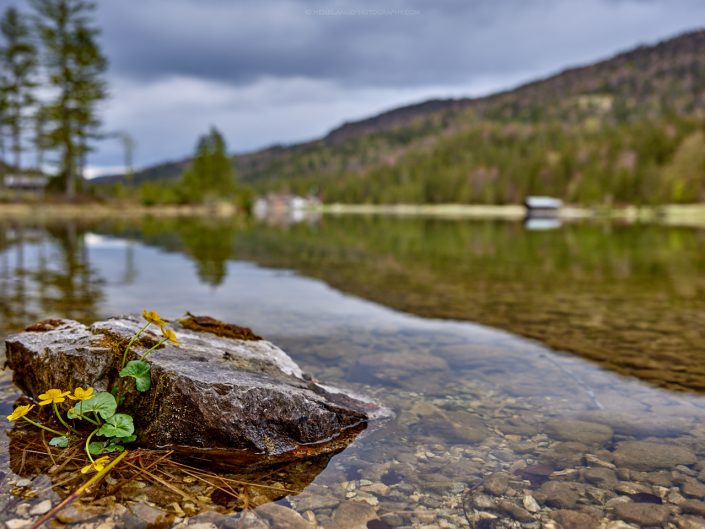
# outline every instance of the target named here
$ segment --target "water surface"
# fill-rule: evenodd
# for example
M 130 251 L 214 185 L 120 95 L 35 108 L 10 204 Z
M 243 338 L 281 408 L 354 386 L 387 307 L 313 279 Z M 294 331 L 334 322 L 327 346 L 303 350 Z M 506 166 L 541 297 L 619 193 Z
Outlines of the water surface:
M 69 317 L 85 321 L 149 307 L 173 318 L 189 311 L 249 326 L 285 349 L 307 371 L 319 379 L 371 395 L 397 413 L 394 419 L 372 425 L 347 448 L 306 480 L 304 492 L 280 499 L 281 511 L 256 510 L 244 526 L 299 512 L 306 522 L 325 527 L 540 527 L 554 519 L 564 527 L 595 527 L 619 520 L 644 527 L 677 522 L 679 527 L 697 527 L 705 513 L 705 399 L 697 392 L 705 386 L 705 252 L 703 231 L 659 227 L 581 224 L 537 233 L 515 223 L 369 218 L 325 218 L 313 224 L 273 226 L 225 221 L 159 219 L 35 224 L 5 222 L 0 229 L 0 281 L 4 335 L 45 316 Z M 23 517 L 16 497 L 9 494 L 20 478 L 9 469 L 8 440 L 3 436 L 0 457 L 5 519 Z M 2 379 L 2 409 L 8 413 L 19 394 L 6 371 Z M 28 503 L 59 497 L 39 474 L 28 487 L 41 492 Z M 129 509 L 152 500 L 137 494 L 118 500 Z M 178 516 L 180 507 L 156 502 L 158 508 Z M 115 509 L 95 519 L 115 524 Z M 217 524 L 235 523 L 240 515 L 234 513 Z

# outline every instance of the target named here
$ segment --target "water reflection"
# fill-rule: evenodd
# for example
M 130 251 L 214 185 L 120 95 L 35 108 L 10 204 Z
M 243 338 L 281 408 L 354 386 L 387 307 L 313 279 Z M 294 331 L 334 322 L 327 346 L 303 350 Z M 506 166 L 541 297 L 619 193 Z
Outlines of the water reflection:
M 560 218 L 555 218 L 527 217 L 524 221 L 524 227 L 528 230 L 540 231 L 547 230 L 553 230 L 558 229 L 562 226 L 562 222 Z
M 21 224 L 5 226 L 0 230 L 2 237 L 0 257 L 0 309 L 3 330 L 16 329 L 31 321 L 49 314 L 61 314 L 74 319 L 87 320 L 92 318 L 101 299 L 101 280 L 89 262 L 85 237 L 85 230 L 75 223 L 63 223 L 56 225 L 41 227 L 26 226 Z

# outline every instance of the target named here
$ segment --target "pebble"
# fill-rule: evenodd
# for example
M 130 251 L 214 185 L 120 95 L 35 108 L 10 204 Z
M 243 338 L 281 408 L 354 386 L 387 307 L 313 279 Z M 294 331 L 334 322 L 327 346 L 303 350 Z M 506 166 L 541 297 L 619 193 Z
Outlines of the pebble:
M 619 481 L 614 488 L 616 491 L 622 494 L 629 495 L 644 493 L 648 494 L 652 493 L 652 489 L 650 486 L 638 483 L 633 482 Z
M 642 503 L 626 502 L 615 505 L 615 516 L 625 521 L 647 526 L 652 525 L 660 525 L 666 523 L 669 519 L 671 514 L 671 510 L 669 506 L 646 503 Z
M 334 507 L 338 505 L 340 501 L 339 499 L 331 495 L 306 494 L 306 493 L 294 498 L 293 501 L 297 509 L 301 511 L 325 509 Z
M 679 505 L 682 511 L 687 514 L 694 514 L 702 516 L 705 516 L 705 502 L 700 501 L 696 500 L 688 500 L 683 502 Z
M 298 513 L 292 509 L 275 503 L 269 503 L 259 507 L 255 510 L 260 516 L 270 522 L 270 525 L 279 529 L 313 529 L 314 526 L 306 520 Z
M 614 454 L 615 461 L 618 466 L 624 466 L 636 470 L 648 471 L 662 469 L 670 469 L 678 465 L 690 465 L 697 462 L 697 457 L 690 449 L 681 446 L 642 441 L 623 441 L 618 444 Z
M 32 520 L 20 519 L 12 519 L 4 522 L 7 528 L 8 529 L 22 529 L 28 527 L 32 524 Z
M 74 506 L 69 506 L 58 512 L 55 517 L 58 521 L 65 524 L 69 524 L 87 521 L 97 516 L 96 513 L 85 510 L 77 510 Z
M 245 527 L 248 529 L 269 529 L 269 525 L 263 520 L 253 511 L 244 511 L 239 519 L 234 519 L 234 529 L 240 529 L 241 527 Z
M 168 515 L 165 511 L 144 503 L 138 503 L 131 507 L 132 514 L 136 516 L 146 524 L 151 525 L 155 524 L 161 521 L 165 521 Z
M 474 506 L 478 509 L 493 509 L 495 506 L 495 502 L 490 496 L 482 494 L 478 494 L 473 497 L 473 502 Z
M 631 524 L 629 524 L 621 520 L 614 520 L 616 521 L 611 521 L 606 524 L 605 529 L 638 529 L 637 527 Z
M 574 507 L 580 496 L 579 492 L 581 488 L 580 484 L 570 482 L 549 481 L 543 484 L 536 495 L 537 499 L 548 506 L 568 509 Z
M 594 529 L 598 524 L 598 518 L 586 513 L 569 510 L 562 509 L 552 512 L 551 515 L 555 521 L 559 523 L 564 529 Z
M 705 485 L 699 482 L 695 481 L 688 481 L 683 484 L 681 488 L 684 495 L 692 497 L 701 498 L 705 498 Z
M 46 499 L 31 507 L 29 511 L 30 515 L 42 515 L 48 512 L 52 507 L 52 503 L 50 500 Z
M 486 478 L 483 484 L 486 491 L 495 496 L 500 496 L 507 490 L 509 482 L 509 475 L 502 473 L 496 473 Z
M 525 509 L 516 504 L 510 500 L 505 499 L 500 501 L 498 505 L 499 510 L 503 511 L 511 516 L 515 519 L 521 522 L 529 522 L 534 521 L 534 517 Z
M 603 467 L 608 468 L 613 470 L 617 467 L 612 463 L 600 458 L 593 454 L 586 454 L 585 457 L 586 462 L 591 465 Z
M 601 489 L 596 487 L 586 487 L 586 496 L 593 501 L 600 505 L 604 504 L 615 496 L 611 491 L 605 489 Z
M 540 511 L 540 506 L 534 497 L 530 495 L 525 495 L 523 499 L 523 504 L 525 509 L 530 512 L 535 513 Z
M 330 528 L 363 529 L 367 529 L 367 522 L 378 517 L 374 508 L 366 503 L 350 502 L 343 502 L 336 510 L 332 520 L 333 524 Z
M 668 493 L 667 497 L 667 501 L 676 505 L 680 505 L 686 501 L 686 498 L 679 493 L 677 489 Z
M 613 435 L 613 430 L 608 426 L 603 424 L 578 420 L 562 419 L 550 421 L 546 424 L 545 429 L 548 434 L 557 439 L 564 441 L 573 441 L 588 445 L 602 445 L 611 439 Z
M 370 484 L 361 486 L 360 490 L 364 492 L 373 493 L 382 496 L 387 496 L 389 493 L 390 487 L 382 483 L 372 483 Z
M 569 441 L 557 443 L 542 455 L 541 460 L 553 467 L 559 469 L 571 468 L 582 464 L 583 456 L 588 449 L 586 445 L 578 442 Z
M 677 519 L 677 524 L 680 529 L 705 529 L 705 519 L 698 517 L 686 516 L 682 516 Z
M 592 483 L 598 486 L 609 488 L 614 488 L 617 482 L 617 477 L 614 471 L 609 468 L 603 467 L 587 468 L 584 473 L 584 477 L 585 481 Z

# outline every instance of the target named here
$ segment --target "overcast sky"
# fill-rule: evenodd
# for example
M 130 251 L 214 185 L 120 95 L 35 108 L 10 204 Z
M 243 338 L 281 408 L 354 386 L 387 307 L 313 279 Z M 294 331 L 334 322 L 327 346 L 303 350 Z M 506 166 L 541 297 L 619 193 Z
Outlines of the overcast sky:
M 223 131 L 232 152 L 243 152 L 276 143 L 292 143 L 317 137 L 348 120 L 359 119 L 393 107 L 430 98 L 480 95 L 507 88 L 569 67 L 601 59 L 642 43 L 652 43 L 680 32 L 705 26 L 705 0 L 367 0 L 345 1 L 286 0 L 99 0 L 96 21 L 103 31 L 101 42 L 110 61 L 109 79 L 111 98 L 105 108 L 106 131 L 127 130 L 137 141 L 136 160 L 138 167 L 190 155 L 198 135 L 214 124 Z M 122 150 L 117 140 L 103 141 L 90 160 L 93 172 L 114 170 L 122 165 Z

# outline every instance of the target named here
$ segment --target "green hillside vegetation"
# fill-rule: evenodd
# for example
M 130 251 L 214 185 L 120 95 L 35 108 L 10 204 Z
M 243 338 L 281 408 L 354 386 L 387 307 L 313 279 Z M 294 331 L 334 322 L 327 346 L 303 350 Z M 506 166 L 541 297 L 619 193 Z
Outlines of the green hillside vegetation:
M 577 204 L 640 204 L 705 202 L 705 31 L 696 31 L 647 47 L 642 47 L 593 65 L 573 69 L 510 91 L 478 99 L 436 100 L 396 109 L 362 121 L 346 124 L 319 140 L 291 146 L 278 146 L 239 156 L 234 160 L 240 182 L 251 184 L 258 192 L 289 191 L 301 194 L 316 193 L 326 202 L 359 203 L 517 203 L 530 194 L 549 194 Z M 188 163 L 177 161 L 136 175 L 137 182 L 156 178 L 176 180 Z
M 264 182 L 275 187 L 302 193 L 312 188 L 320 188 L 325 200 L 358 203 L 446 203 L 450 202 L 495 204 L 516 203 L 531 194 L 545 194 L 561 197 L 572 203 L 626 203 L 695 202 L 705 200 L 705 139 L 702 120 L 673 118 L 669 120 L 648 120 L 616 124 L 586 124 L 569 126 L 558 123 L 517 123 L 480 122 L 461 131 L 442 135 L 429 146 L 418 145 L 389 162 L 377 164 L 359 171 L 320 172 L 297 178 L 276 178 Z

